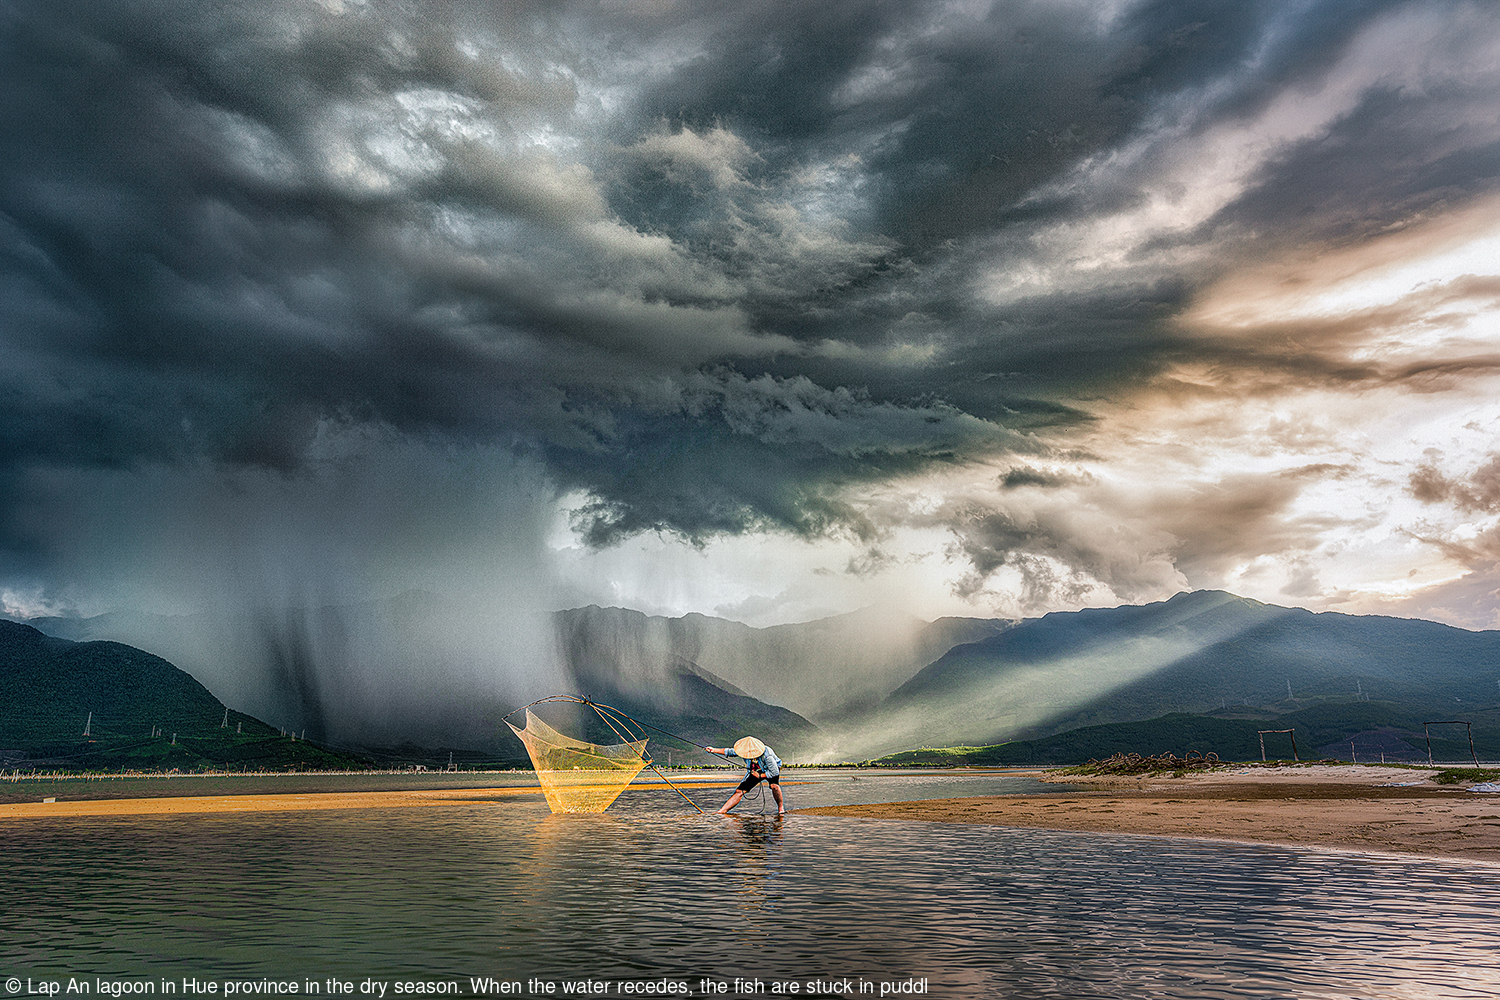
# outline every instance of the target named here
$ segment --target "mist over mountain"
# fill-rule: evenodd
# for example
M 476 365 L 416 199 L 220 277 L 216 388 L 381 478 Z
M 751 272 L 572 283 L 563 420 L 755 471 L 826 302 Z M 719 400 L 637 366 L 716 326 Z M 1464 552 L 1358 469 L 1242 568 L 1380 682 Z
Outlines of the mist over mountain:
M 517 705 L 551 694 L 571 691 L 636 709 L 722 743 L 722 728 L 736 720 L 806 744 L 813 720 L 861 714 L 955 644 L 994 634 L 1011 623 L 979 619 L 943 619 L 932 623 L 907 615 L 871 610 L 805 623 L 760 629 L 698 614 L 668 620 L 625 609 L 592 606 L 553 614 L 554 648 L 528 652 L 477 639 L 487 631 L 506 632 L 479 612 L 427 592 L 410 592 L 388 600 L 358 604 L 228 609 L 187 616 L 116 613 L 87 618 L 35 618 L 29 623 L 51 635 L 78 640 L 114 640 L 153 651 L 188 671 L 230 705 L 319 739 L 380 744 L 408 740 L 436 745 L 489 743 L 501 729 L 499 717 Z
M 1475 632 L 1421 620 L 1314 612 L 1270 605 L 1218 591 L 1197 591 L 1147 605 L 1053 613 L 973 643 L 957 646 L 913 677 L 839 742 L 885 752 L 917 746 L 982 745 L 1042 737 L 1082 726 L 1147 719 L 1170 713 L 1252 713 L 1267 717 L 1299 710 L 1320 699 L 1373 699 L 1446 713 L 1488 711 L 1500 703 L 1500 631 Z
M 412 592 L 384 601 L 355 604 L 242 609 L 183 616 L 116 613 L 87 618 L 38 618 L 29 623 L 51 636 L 84 641 L 111 640 L 150 650 L 182 667 L 227 704 L 318 740 L 367 745 L 414 743 L 428 746 L 511 747 L 501 718 L 519 705 L 552 694 L 577 691 L 695 740 L 723 743 L 729 735 L 752 731 L 807 746 L 816 727 L 792 710 L 764 703 L 684 657 L 656 649 L 647 639 L 650 629 L 606 629 L 607 614 L 581 636 L 564 616 L 557 617 L 558 648 L 593 651 L 562 659 L 551 648 L 526 657 L 503 645 L 485 649 L 473 638 L 487 629 L 505 630 L 463 606 L 429 593 Z M 646 615 L 625 614 L 630 626 L 647 622 Z M 903 677 L 921 665 L 912 661 Z
M 558 612 L 555 616 L 561 660 L 572 676 L 585 686 L 607 676 L 649 682 L 671 664 L 684 661 L 706 670 L 755 698 L 791 709 L 816 721 L 856 716 L 867 711 L 925 666 L 956 645 L 991 636 L 1011 626 L 1008 620 L 945 618 L 929 623 L 911 615 L 874 608 L 808 622 L 760 628 L 698 614 L 669 619 L 626 609 L 589 607 Z
M 826 742 L 818 727 L 793 711 L 757 700 L 715 675 L 679 657 L 645 677 L 616 674 L 608 670 L 579 678 L 574 688 L 593 701 L 619 710 L 649 729 L 644 733 L 660 747 L 682 752 L 664 759 L 669 763 L 708 763 L 714 759 L 703 755 L 702 746 L 727 744 L 746 734 L 754 734 L 798 761 Z M 577 709 L 564 713 L 566 731 L 597 742 L 617 743 L 620 735 L 588 710 Z M 550 721 L 555 717 L 556 707 L 547 705 L 537 711 Z
M 1073 728 L 1191 713 L 1270 718 L 1319 703 L 1375 700 L 1420 713 L 1487 712 L 1500 704 L 1500 633 L 1470 631 L 1420 620 L 1322 613 L 1278 607 L 1216 591 L 1198 591 L 1153 604 L 1057 613 L 1021 622 L 948 618 L 933 622 L 878 610 L 765 629 L 701 615 L 667 618 L 597 605 L 553 613 L 556 648 L 528 674 L 506 669 L 507 658 L 453 640 L 478 630 L 455 607 L 432 595 L 410 594 L 390 601 L 312 611 L 162 618 L 122 615 L 36 621 L 45 632 L 79 638 L 127 638 L 188 670 L 227 704 L 282 725 L 345 742 L 384 743 L 407 740 L 445 746 L 493 744 L 504 713 L 539 696 L 571 691 L 620 707 L 644 721 L 701 742 L 718 743 L 743 732 L 761 733 L 791 760 L 857 760 L 920 747 L 991 744 L 1044 737 Z
M 189 672 L 228 705 L 319 740 L 366 744 L 412 742 L 433 746 L 488 744 L 501 728 L 499 717 L 519 703 L 564 689 L 549 650 L 504 642 L 514 623 L 483 614 L 466 604 L 412 591 L 387 600 L 350 604 L 306 603 L 283 606 L 224 607 L 193 615 L 171 616 L 119 613 L 87 618 L 33 619 L 30 623 L 51 635 L 82 640 L 110 639 L 154 652 Z M 528 620 L 513 629 L 526 637 L 536 630 Z

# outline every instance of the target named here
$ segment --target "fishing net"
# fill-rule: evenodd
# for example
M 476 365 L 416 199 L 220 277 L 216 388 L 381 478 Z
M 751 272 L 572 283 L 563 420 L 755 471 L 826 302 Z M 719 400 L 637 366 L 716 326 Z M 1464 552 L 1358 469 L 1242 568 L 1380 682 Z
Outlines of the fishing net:
M 516 728 L 507 718 L 506 722 L 526 747 L 550 808 L 555 813 L 602 812 L 609 807 L 634 778 L 650 762 L 644 757 L 647 739 L 612 745 L 600 745 L 570 738 L 549 726 L 527 708 L 525 729 Z

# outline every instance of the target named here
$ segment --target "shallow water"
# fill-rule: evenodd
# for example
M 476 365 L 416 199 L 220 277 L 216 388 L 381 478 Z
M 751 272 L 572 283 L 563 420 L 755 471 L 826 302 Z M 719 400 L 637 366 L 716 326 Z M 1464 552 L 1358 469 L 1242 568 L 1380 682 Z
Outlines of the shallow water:
M 68 977 L 340 979 L 457 980 L 466 993 L 469 977 L 680 981 L 696 988 L 701 977 L 813 981 L 849 977 L 872 986 L 926 978 L 930 995 L 955 997 L 1396 998 L 1500 997 L 1499 868 L 1474 863 L 1192 841 L 808 816 L 701 818 L 671 791 L 634 791 L 603 816 L 551 816 L 539 796 L 421 808 L 0 821 L 4 874 L 0 887 L 0 974 L 38 981 Z M 789 787 L 804 806 L 863 784 L 864 801 L 965 784 L 961 778 L 918 775 Z M 706 806 L 722 800 L 724 788 L 691 791 Z
M 537 787 L 536 775 L 528 771 L 339 773 L 151 776 L 106 776 L 90 778 L 0 779 L 0 802 L 33 802 L 48 797 L 66 800 L 118 798 L 396 791 L 504 787 Z M 783 773 L 784 784 L 806 786 L 812 797 L 798 794 L 806 805 L 944 797 L 951 795 L 1007 794 L 1062 790 L 1006 769 L 978 770 L 858 770 L 846 768 L 789 768 Z M 671 782 L 689 787 L 739 781 L 744 770 L 736 769 L 671 770 L 664 773 Z M 634 787 L 665 786 L 653 772 L 647 770 L 636 781 Z M 871 800 L 864 795 L 898 796 Z

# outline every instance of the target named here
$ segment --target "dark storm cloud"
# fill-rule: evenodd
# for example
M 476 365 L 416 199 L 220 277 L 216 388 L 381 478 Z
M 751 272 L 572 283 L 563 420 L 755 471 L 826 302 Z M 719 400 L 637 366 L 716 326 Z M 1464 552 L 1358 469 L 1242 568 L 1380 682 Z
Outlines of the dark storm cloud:
M 1085 157 L 1106 151 L 1161 110 L 1160 99 L 1226 80 L 1226 68 L 1255 55 L 1262 70 L 1231 83 L 1216 101 L 1229 112 L 1333 53 L 1379 4 L 1359 4 L 1312 11 L 1293 22 L 1276 4 L 1154 3 L 1128 6 L 1116 20 L 1103 5 L 1028 3 L 950 5 L 873 2 L 828 5 L 748 4 L 724 16 L 727 23 L 710 33 L 701 55 L 646 93 L 641 110 L 678 126 L 705 128 L 724 122 L 757 141 L 766 174 L 856 152 L 865 165 L 874 228 L 898 235 L 907 249 L 921 249 L 1039 211 L 1019 207 L 1022 197 Z
M 781 530 L 809 536 L 846 532 L 866 540 L 879 530 L 857 506 L 840 497 L 842 489 L 920 471 L 934 463 L 957 462 L 1001 448 L 1034 452 L 1039 446 L 1024 434 L 1008 432 L 943 403 L 900 405 L 874 402 L 865 392 L 823 389 L 807 378 L 779 379 L 767 374 L 752 380 L 732 372 L 716 371 L 692 378 L 684 389 L 682 410 L 611 426 L 609 447 L 622 461 L 587 454 L 575 475 L 602 477 L 615 467 L 620 480 L 601 489 L 602 497 L 631 497 L 630 504 L 601 499 L 580 510 L 578 520 L 596 545 L 644 530 L 680 531 L 694 538 L 754 530 Z M 560 467 L 576 459 L 561 452 L 553 459 Z
M 1027 466 L 1017 466 L 1007 471 L 1000 479 L 1001 486 L 1007 490 L 1029 487 L 1054 488 L 1078 482 L 1081 477 L 1068 473 L 1063 473 L 1047 470 L 1040 470 Z
M 1351 240 L 1493 187 L 1498 135 L 1461 125 L 1494 98 L 1482 66 L 1359 77 L 1360 41 L 1392 15 L 1462 22 L 1441 44 L 1494 35 L 1493 9 L 1473 4 L 1040 3 L 962 4 L 756 2 L 736 6 L 287 2 L 263 5 L 17 2 L 0 14 L 0 297 L 0 481 L 11 484 L 0 547 L 14 554 L 43 546 L 17 509 L 39 498 L 38 470 L 221 467 L 332 477 L 319 443 L 375 429 L 427 447 L 475 446 L 542 467 L 554 489 L 583 491 L 578 523 L 596 544 L 655 529 L 699 538 L 761 529 L 875 539 L 883 525 L 854 495 L 865 485 L 996 455 L 1045 456 L 1042 434 L 1090 425 L 1089 400 L 1123 395 L 1186 362 L 1244 371 L 1324 365 L 1333 381 L 1342 362 L 1183 334 L 1170 320 L 1228 267 L 1281 243 Z M 1099 563 L 1086 544 L 1037 543 L 1002 509 L 976 511 L 962 549 L 981 578 L 1016 554 L 1046 552 L 1082 567 Z M 1142 225 L 1107 264 L 1077 263 L 1099 220 L 1146 210 L 1161 191 L 1187 198 L 1198 180 L 1223 196 L 1169 232 Z M 1335 69 L 1350 77 L 1342 103 L 1276 118 L 1277 101 L 1318 90 Z M 1269 138 L 1212 160 L 1217 135 L 1264 128 Z

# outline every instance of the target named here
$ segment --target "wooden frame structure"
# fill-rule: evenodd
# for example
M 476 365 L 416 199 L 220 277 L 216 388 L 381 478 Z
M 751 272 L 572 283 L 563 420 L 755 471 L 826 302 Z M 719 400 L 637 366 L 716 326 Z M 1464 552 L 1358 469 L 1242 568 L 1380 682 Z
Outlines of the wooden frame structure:
M 1294 761 L 1300 762 L 1295 741 L 1295 729 L 1288 729 L 1286 730 L 1277 730 L 1257 731 L 1260 741 L 1263 762 L 1267 761 L 1264 739 L 1264 735 L 1271 734 L 1285 733 L 1290 735 L 1293 752 Z
M 1476 768 L 1480 767 L 1472 738 L 1472 725 L 1469 721 L 1455 720 L 1424 722 L 1424 733 L 1426 740 L 1429 765 L 1433 765 L 1430 733 L 1428 729 L 1431 725 L 1465 725 L 1468 736 L 1468 741 L 1472 757 Z

